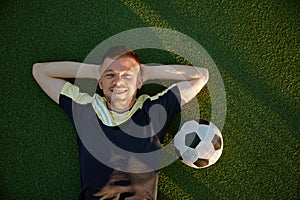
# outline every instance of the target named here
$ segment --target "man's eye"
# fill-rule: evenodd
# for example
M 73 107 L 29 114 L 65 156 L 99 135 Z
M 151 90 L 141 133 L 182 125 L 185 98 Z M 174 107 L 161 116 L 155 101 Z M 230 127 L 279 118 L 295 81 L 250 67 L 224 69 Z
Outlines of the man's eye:
M 108 78 L 113 78 L 114 76 L 114 74 L 106 74 L 105 77 Z
M 126 74 L 122 76 L 124 77 L 122 78 L 130 79 L 132 76 L 128 74 Z

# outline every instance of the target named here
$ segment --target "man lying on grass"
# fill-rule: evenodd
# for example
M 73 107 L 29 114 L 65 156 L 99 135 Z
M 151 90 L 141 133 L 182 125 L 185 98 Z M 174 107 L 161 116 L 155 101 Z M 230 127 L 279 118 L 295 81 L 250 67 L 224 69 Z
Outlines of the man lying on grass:
M 33 76 L 45 93 L 65 110 L 74 126 L 78 137 L 81 184 L 82 188 L 78 199 L 152 199 L 157 199 L 158 166 L 159 157 L 147 161 L 134 157 L 138 154 L 147 154 L 159 150 L 162 146 L 164 134 L 169 124 L 175 115 L 181 112 L 181 107 L 195 97 L 208 81 L 208 71 L 203 68 L 179 65 L 170 65 L 148 66 L 141 64 L 135 53 L 125 46 L 112 47 L 104 56 L 101 65 L 86 64 L 73 62 L 59 62 L 39 63 L 33 64 Z M 173 80 L 177 82 L 155 96 L 144 95 L 137 97 L 137 92 L 147 80 L 155 79 L 166 80 Z M 78 87 L 65 80 L 71 78 L 90 78 L 98 80 L 99 87 L 103 91 L 104 97 L 97 94 L 91 95 L 81 92 Z M 95 131 L 100 142 L 92 147 L 86 141 L 95 142 L 99 141 L 88 135 Z M 94 148 L 98 150 L 103 156 L 99 159 L 90 151 Z M 156 105 L 159 109 L 153 109 Z M 88 138 L 84 142 L 82 138 Z

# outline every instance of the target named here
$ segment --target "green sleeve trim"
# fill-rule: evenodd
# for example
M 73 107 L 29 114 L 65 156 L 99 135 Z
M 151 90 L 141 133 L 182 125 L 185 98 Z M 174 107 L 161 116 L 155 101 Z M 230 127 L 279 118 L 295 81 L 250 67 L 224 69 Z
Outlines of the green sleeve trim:
M 157 94 L 154 96 L 150 97 L 151 102 L 152 101 L 157 99 L 161 96 L 162 96 L 166 93 L 171 89 L 176 86 L 178 85 L 174 84 L 172 85 L 161 92 Z
M 66 82 L 61 91 L 61 94 L 66 96 L 70 98 L 77 103 L 82 104 L 84 104 L 91 103 L 93 98 L 88 94 L 86 93 L 82 93 L 80 92 L 78 87 L 68 82 Z

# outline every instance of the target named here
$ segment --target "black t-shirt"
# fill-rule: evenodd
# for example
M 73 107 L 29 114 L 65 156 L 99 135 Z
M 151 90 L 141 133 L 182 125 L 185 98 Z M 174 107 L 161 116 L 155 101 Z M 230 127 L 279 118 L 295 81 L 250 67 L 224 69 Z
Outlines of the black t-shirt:
M 80 92 L 79 88 L 67 82 L 61 91 L 59 103 L 61 107 L 65 110 L 74 126 L 76 131 L 79 150 L 80 172 L 82 189 L 78 199 L 156 199 L 157 193 L 157 183 L 160 158 L 159 150 L 162 146 L 164 134 L 169 124 L 175 115 L 180 112 L 180 93 L 177 86 L 173 86 L 154 96 L 143 95 L 139 97 L 131 110 L 120 114 L 109 110 L 106 106 L 106 99 L 96 94 L 93 96 Z M 93 193 L 98 193 L 99 196 L 93 197 Z

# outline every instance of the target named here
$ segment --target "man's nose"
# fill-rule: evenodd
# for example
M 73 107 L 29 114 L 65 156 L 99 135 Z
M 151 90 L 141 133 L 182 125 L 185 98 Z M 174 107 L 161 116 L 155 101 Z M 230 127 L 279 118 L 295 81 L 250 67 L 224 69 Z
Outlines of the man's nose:
M 123 79 L 121 74 L 117 74 L 115 77 L 114 82 L 115 85 L 118 85 L 122 83 Z

